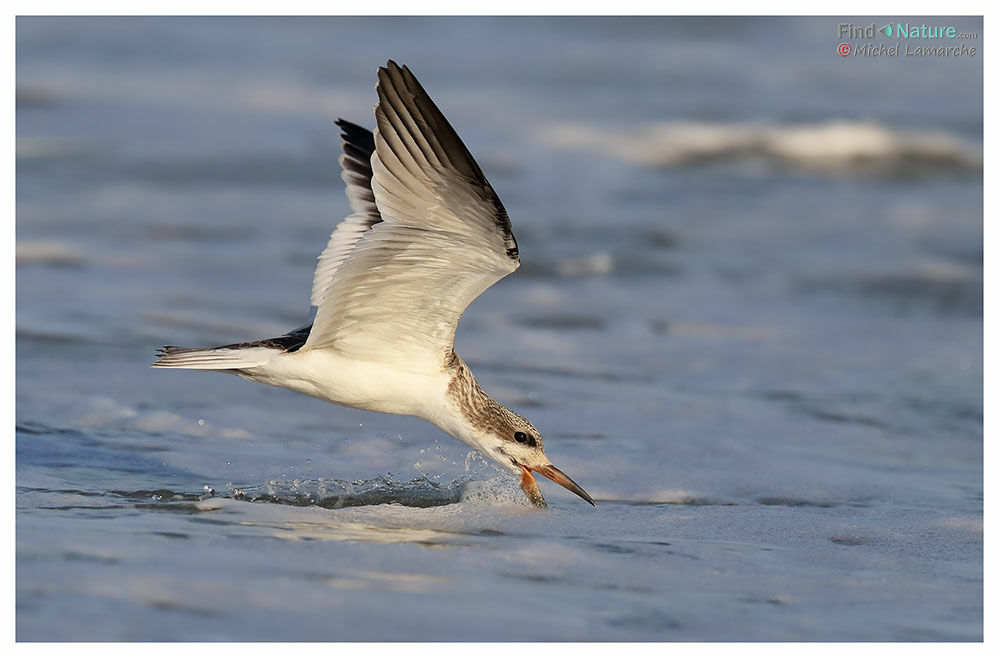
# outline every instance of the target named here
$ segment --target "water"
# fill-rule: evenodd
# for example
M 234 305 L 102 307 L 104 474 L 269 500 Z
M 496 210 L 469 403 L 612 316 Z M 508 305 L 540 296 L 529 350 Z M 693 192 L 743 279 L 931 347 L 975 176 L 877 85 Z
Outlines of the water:
M 16 530 L 17 638 L 26 640 L 982 640 L 982 468 L 982 60 L 978 58 L 844 59 L 835 53 L 837 19 L 803 19 L 18 19 L 17 28 Z M 549 457 L 598 500 L 596 508 L 544 481 L 550 509 L 530 509 L 513 479 L 423 421 L 350 410 L 224 375 L 148 369 L 159 344 L 208 345 L 278 335 L 306 319 L 313 261 L 347 205 L 338 179 L 336 116 L 371 125 L 375 68 L 390 56 L 411 66 L 463 136 L 510 211 L 523 259 L 522 269 L 477 299 L 462 321 L 456 345 L 487 391 L 541 428 Z M 982 21 L 962 18 L 953 24 L 981 35 Z

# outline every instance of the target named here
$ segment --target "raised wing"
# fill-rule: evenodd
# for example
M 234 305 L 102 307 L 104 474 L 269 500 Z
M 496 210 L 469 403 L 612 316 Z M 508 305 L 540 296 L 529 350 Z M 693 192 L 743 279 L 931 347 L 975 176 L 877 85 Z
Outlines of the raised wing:
M 340 118 L 335 124 L 340 127 L 343 141 L 343 152 L 338 159 L 342 169 L 341 176 L 346 186 L 346 194 L 353 213 L 338 224 L 332 233 L 325 249 L 319 257 L 314 276 L 311 301 L 312 306 L 319 307 L 337 269 L 350 253 L 366 231 L 382 220 L 377 208 L 371 186 L 372 173 L 370 160 L 375 149 L 374 136 L 370 131 Z
M 304 349 L 331 348 L 358 359 L 387 361 L 415 369 L 438 366 L 451 354 L 456 326 L 467 305 L 486 289 L 519 266 L 519 253 L 505 209 L 464 144 L 408 68 L 390 62 L 379 70 L 378 97 L 370 183 L 380 220 L 363 232 L 351 251 L 338 264 L 318 298 L 320 302 L 313 328 Z

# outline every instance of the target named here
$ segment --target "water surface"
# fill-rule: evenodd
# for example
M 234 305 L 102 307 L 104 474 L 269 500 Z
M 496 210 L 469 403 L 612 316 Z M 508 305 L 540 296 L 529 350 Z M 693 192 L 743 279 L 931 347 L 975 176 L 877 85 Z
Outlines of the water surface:
M 836 55 L 835 19 L 32 19 L 17 22 L 16 426 L 17 638 L 23 640 L 982 640 L 982 63 L 975 59 L 857 60 Z M 148 369 L 160 344 L 210 345 L 277 335 L 306 320 L 313 264 L 333 225 L 348 212 L 337 167 L 337 116 L 371 126 L 375 69 L 389 57 L 410 65 L 453 122 L 506 204 L 520 245 L 523 267 L 475 301 L 461 323 L 456 346 L 488 392 L 539 426 L 550 458 L 598 500 L 596 508 L 544 481 L 549 510 L 531 510 L 512 478 L 422 420 L 354 411 L 219 374 Z M 981 20 L 959 19 L 961 30 L 982 32 Z

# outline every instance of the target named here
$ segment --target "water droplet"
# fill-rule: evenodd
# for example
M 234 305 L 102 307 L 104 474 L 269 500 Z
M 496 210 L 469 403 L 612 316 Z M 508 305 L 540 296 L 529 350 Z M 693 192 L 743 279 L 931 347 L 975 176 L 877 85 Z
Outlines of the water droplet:
M 206 422 L 204 419 L 200 419 L 197 421 L 199 426 L 204 426 Z

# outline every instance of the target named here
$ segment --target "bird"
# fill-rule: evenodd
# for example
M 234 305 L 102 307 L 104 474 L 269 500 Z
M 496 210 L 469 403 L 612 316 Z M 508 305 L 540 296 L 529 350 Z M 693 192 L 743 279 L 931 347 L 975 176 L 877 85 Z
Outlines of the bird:
M 217 371 L 302 393 L 340 406 L 423 418 L 516 475 L 530 503 L 539 508 L 547 506 L 533 473 L 539 473 L 596 506 L 594 499 L 546 457 L 541 434 L 530 421 L 488 396 L 454 348 L 454 335 L 463 312 L 476 297 L 520 266 L 520 254 L 507 211 L 464 143 L 409 68 L 390 59 L 377 73 L 374 132 L 341 118 L 336 121 L 342 139 L 341 176 L 352 213 L 336 225 L 318 259 L 311 292 L 312 323 L 275 338 L 205 348 L 161 347 L 152 367 Z

